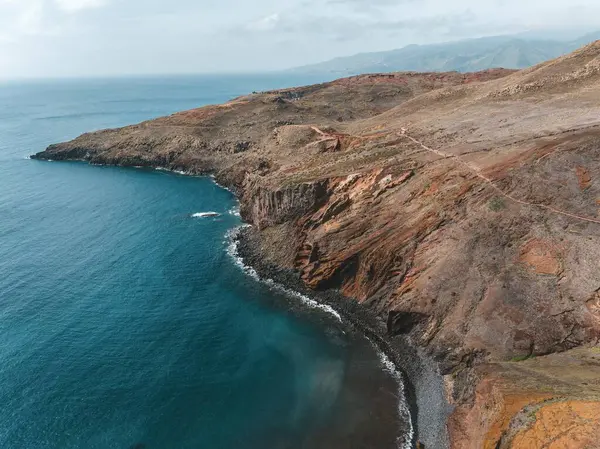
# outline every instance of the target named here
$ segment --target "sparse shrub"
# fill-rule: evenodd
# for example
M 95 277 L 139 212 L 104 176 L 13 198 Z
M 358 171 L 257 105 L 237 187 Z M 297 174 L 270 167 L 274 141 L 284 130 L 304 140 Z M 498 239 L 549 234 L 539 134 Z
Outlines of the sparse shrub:
M 497 212 L 505 208 L 506 207 L 503 198 L 498 197 L 494 197 L 489 203 L 489 207 L 492 211 Z
M 535 358 L 535 355 L 531 354 L 526 355 L 516 356 L 511 359 L 511 362 L 520 362 L 528 360 L 532 358 Z

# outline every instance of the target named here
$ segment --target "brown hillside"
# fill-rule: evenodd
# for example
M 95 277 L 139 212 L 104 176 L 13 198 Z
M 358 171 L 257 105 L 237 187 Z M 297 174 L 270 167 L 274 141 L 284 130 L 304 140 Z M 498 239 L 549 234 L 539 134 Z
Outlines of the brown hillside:
M 400 74 L 360 76 L 320 85 L 258 94 L 117 130 L 87 134 L 67 143 L 52 146 L 37 157 L 55 159 L 82 159 L 98 163 L 168 167 L 198 173 L 211 172 L 240 195 L 243 217 L 256 225 L 264 255 L 277 264 L 297 270 L 306 284 L 315 289 L 336 288 L 376 311 L 388 321 L 390 334 L 408 333 L 439 362 L 457 409 L 451 420 L 452 445 L 458 448 L 597 447 L 600 361 L 593 346 L 600 339 L 600 208 L 600 41 L 569 55 L 517 73 L 499 70 L 475 74 Z M 559 437 L 549 430 L 555 421 L 576 423 L 581 418 L 585 423 L 567 445 L 555 445 Z M 586 378 L 586 389 L 577 381 Z

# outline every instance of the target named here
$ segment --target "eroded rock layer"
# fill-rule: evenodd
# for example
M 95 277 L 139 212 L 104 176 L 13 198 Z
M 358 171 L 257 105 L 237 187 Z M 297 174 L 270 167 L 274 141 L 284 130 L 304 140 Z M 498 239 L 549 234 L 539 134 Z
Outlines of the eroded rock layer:
M 383 316 L 391 334 L 409 334 L 437 360 L 447 382 L 450 400 L 457 406 L 449 424 L 453 448 L 582 448 L 597 447 L 600 365 L 597 348 L 600 329 L 600 41 L 570 55 L 520 72 L 495 70 L 474 74 L 427 74 L 405 73 L 360 76 L 318 85 L 256 94 L 120 129 L 88 133 L 70 142 L 52 146 L 35 157 L 58 160 L 75 159 L 106 164 L 160 167 L 197 173 L 212 173 L 240 196 L 242 217 L 257 226 L 264 255 L 278 265 L 296 270 L 311 289 L 336 288 Z

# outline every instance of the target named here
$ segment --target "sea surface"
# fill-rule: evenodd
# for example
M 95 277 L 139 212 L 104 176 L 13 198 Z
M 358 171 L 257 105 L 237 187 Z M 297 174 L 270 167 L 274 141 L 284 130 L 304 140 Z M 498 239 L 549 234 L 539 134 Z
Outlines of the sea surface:
M 399 418 L 398 381 L 367 340 L 346 327 L 333 314 L 248 275 L 234 257 L 230 234 L 241 223 L 232 194 L 214 184 L 210 178 L 182 176 L 165 172 L 28 160 L 26 156 L 90 130 L 121 126 L 210 103 L 218 103 L 249 92 L 308 83 L 317 79 L 257 75 L 7 82 L 0 85 L 0 449 L 173 449 L 382 448 L 402 446 L 410 427 Z

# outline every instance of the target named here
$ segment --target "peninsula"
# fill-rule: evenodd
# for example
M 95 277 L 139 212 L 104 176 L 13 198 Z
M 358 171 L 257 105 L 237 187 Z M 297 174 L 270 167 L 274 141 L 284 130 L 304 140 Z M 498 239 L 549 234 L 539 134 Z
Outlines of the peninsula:
M 406 335 L 438 364 L 453 411 L 447 423 L 452 449 L 600 448 L 600 229 L 600 40 L 561 58 L 520 71 L 497 69 L 476 73 L 394 73 L 356 76 L 318 85 L 251 94 L 221 105 L 209 106 L 123 128 L 85 134 L 72 141 L 51 146 L 34 158 L 171 169 L 194 174 L 210 174 L 238 195 L 243 219 L 254 225 L 251 237 L 268 263 L 295 271 L 305 285 L 314 290 L 336 289 L 386 321 L 388 336 Z

